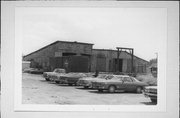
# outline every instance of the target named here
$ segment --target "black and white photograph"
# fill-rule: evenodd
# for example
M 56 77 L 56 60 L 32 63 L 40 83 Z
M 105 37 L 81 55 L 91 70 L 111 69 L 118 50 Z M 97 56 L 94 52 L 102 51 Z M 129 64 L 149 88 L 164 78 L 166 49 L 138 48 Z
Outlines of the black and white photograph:
M 166 9 L 160 8 L 25 8 L 22 13 L 22 56 L 22 104 L 35 104 L 84 105 L 156 105 L 158 96 L 157 91 L 158 57 L 158 53 L 161 47 L 158 46 L 166 40 L 166 26 L 167 22 L 166 15 Z
M 38 114 L 42 113 L 46 118 L 50 113 L 52 117 L 72 115 L 77 116 L 78 113 L 87 114 L 85 113 L 100 115 L 101 113 L 110 114 L 118 114 L 123 117 L 136 115 L 133 118 L 138 118 L 142 114 L 152 114 L 150 115 L 145 115 L 149 118 L 154 115 L 159 116 L 171 115 L 170 111 L 177 112 L 176 106 L 179 106 L 177 95 L 178 72 L 179 59 L 175 56 L 179 53 L 177 50 L 177 23 L 177 6 L 175 2 L 148 2 L 127 2 L 103 1 L 80 2 L 75 1 L 49 2 L 19 2 L 4 2 L 4 6 L 2 10 L 3 16 L 2 20 L 5 24 L 3 30 L 7 33 L 2 33 L 2 39 L 1 63 L 2 95 L 1 101 L 9 100 L 6 106 L 2 101 L 2 113 L 5 117 L 5 112 L 11 112 L 17 116 L 23 114 Z M 8 31 L 11 34 L 7 35 Z

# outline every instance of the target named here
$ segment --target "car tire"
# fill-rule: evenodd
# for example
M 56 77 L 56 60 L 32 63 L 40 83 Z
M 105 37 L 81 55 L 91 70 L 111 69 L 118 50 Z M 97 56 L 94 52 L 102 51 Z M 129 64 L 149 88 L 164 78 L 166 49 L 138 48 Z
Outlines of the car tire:
M 116 89 L 116 87 L 112 85 L 111 86 L 110 85 L 108 89 L 109 93 L 114 93 Z
M 61 82 L 59 81 L 54 81 L 58 84 Z
M 142 88 L 141 87 L 137 87 L 136 89 L 136 93 L 142 93 Z
M 89 86 L 84 86 L 85 89 L 89 88 L 87 87 Z
M 156 103 L 157 103 L 157 99 L 151 99 L 151 102 Z
M 44 78 L 47 80 L 45 81 L 50 81 L 50 79 L 48 78 Z

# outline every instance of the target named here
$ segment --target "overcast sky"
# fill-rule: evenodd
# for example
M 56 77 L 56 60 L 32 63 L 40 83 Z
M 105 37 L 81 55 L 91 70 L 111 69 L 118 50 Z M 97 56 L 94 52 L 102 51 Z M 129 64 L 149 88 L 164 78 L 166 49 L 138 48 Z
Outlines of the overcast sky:
M 25 8 L 19 12 L 15 12 L 22 16 L 15 20 L 21 19 L 21 26 L 19 31 L 22 31 L 23 45 L 23 55 L 28 54 L 57 40 L 68 41 L 75 41 L 88 43 L 92 43 L 94 44 L 93 48 L 104 49 L 116 49 L 116 47 L 125 47 L 134 48 L 135 55 L 146 60 L 149 60 L 156 57 L 155 53 L 159 51 L 161 47 L 158 45 L 166 41 L 167 34 L 167 23 L 166 10 L 162 8 L 61 8 L 55 7 L 47 8 L 35 8 Z

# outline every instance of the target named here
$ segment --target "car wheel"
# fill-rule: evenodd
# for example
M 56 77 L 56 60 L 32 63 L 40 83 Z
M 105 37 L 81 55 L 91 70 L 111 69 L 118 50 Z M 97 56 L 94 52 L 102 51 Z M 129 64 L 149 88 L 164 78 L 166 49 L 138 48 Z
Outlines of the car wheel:
M 156 103 L 157 103 L 157 99 L 151 99 L 151 102 Z
M 85 89 L 89 88 L 87 87 L 89 86 L 84 86 Z
M 142 93 L 142 88 L 141 87 L 137 87 L 136 89 L 136 93 Z
M 109 86 L 108 90 L 109 90 L 110 93 L 114 93 L 116 88 L 114 87 L 116 86 Z
M 50 81 L 49 78 L 44 78 L 47 80 L 45 81 Z
M 58 84 L 61 82 L 59 81 L 54 81 Z

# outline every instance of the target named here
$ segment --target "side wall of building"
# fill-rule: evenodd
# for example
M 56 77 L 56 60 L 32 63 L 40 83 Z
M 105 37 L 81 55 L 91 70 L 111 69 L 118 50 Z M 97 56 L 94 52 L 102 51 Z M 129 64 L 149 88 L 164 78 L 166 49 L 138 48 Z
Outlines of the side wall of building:
M 66 54 L 73 54 L 71 53 L 78 55 L 91 55 L 92 51 L 92 45 L 83 44 L 79 43 L 68 43 L 62 42 L 59 42 L 55 43 L 37 51 L 28 55 L 23 58 L 24 61 L 31 61 L 31 65 L 36 66 L 43 67 L 41 68 L 46 69 L 50 68 L 50 59 L 53 58 L 57 57 L 61 57 Z
M 96 70 L 108 72 L 113 72 L 117 70 L 117 51 L 113 50 L 108 50 L 94 49 L 92 52 L 92 64 L 91 64 L 92 66 L 91 71 L 95 71 Z M 121 67 L 122 72 L 129 73 L 131 72 L 131 57 L 132 57 L 129 53 L 125 52 L 122 51 L 119 56 L 119 58 L 122 62 Z M 146 67 L 148 62 L 139 58 L 138 59 L 135 55 L 134 58 L 134 71 L 138 73 L 146 73 Z M 104 69 L 99 70 L 99 66 L 103 67 L 103 65 L 106 65 Z M 101 60 L 101 66 L 99 63 L 98 65 L 98 60 Z M 104 59 L 99 59 L 99 58 L 103 58 Z
M 92 47 L 94 45 L 91 45 L 73 42 L 56 42 L 52 44 L 47 46 L 46 47 L 39 50 L 24 57 L 23 61 L 31 61 L 31 66 L 36 67 L 42 68 L 46 70 L 47 69 L 48 71 L 48 69 L 52 70 L 52 64 L 50 64 L 52 58 L 56 58 L 63 57 L 69 55 L 74 55 L 74 54 L 79 56 L 84 55 L 82 56 L 87 56 L 89 59 L 88 66 L 89 64 L 88 68 L 90 68 L 90 71 L 94 72 L 97 70 L 107 72 L 113 72 L 117 71 L 117 51 L 115 50 L 94 49 L 92 49 Z M 119 56 L 120 61 L 120 71 L 127 73 L 130 73 L 131 71 L 131 56 L 129 53 L 122 51 Z M 135 56 L 134 57 L 134 71 L 138 73 L 145 73 L 146 71 L 147 64 L 148 62 Z

